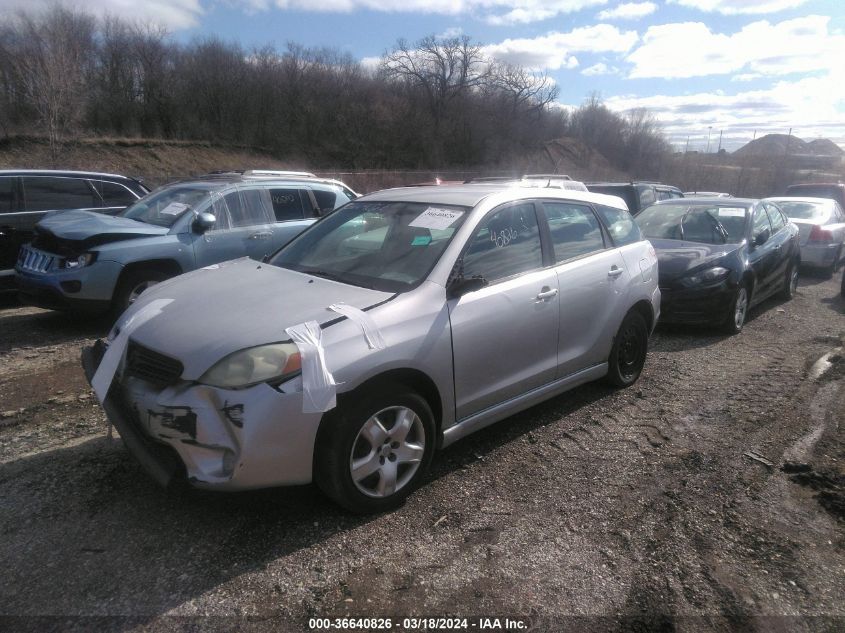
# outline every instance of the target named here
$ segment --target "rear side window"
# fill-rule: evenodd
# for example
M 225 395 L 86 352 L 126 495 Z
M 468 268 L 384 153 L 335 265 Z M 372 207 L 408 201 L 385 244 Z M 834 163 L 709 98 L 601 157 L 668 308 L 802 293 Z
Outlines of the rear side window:
M 640 208 L 644 208 L 655 202 L 656 198 L 654 190 L 649 187 L 648 188 L 642 189 L 639 196 Z
M 135 202 L 138 198 L 128 189 L 120 184 L 106 181 L 92 180 L 90 181 L 102 199 L 102 203 L 104 207 L 125 207 Z
M 602 218 L 615 246 L 619 247 L 643 240 L 639 227 L 634 221 L 630 213 L 621 209 L 600 205 L 595 205 L 596 210 Z
M 312 191 L 321 215 L 329 213 L 337 207 L 349 201 L 343 195 L 331 190 L 324 190 L 314 188 Z
M 302 192 L 298 189 L 293 188 L 287 189 L 276 188 L 270 189 L 270 193 L 275 221 L 284 221 L 300 219 L 306 218 L 305 207 L 302 198 Z
M 48 177 L 23 177 L 25 207 L 27 211 L 61 210 L 99 207 L 99 201 L 95 201 L 93 193 L 85 180 L 76 178 Z
M 15 210 L 15 177 L 0 177 L 0 213 L 7 213 Z
M 511 206 L 494 213 L 482 222 L 463 257 L 463 275 L 468 278 L 480 276 L 491 282 L 542 267 L 542 251 L 538 225 L 534 206 L 531 202 Z
M 590 208 L 583 205 L 563 202 L 544 202 L 543 206 L 545 210 L 553 244 L 556 262 L 560 262 L 601 250 L 605 247 L 599 222 Z

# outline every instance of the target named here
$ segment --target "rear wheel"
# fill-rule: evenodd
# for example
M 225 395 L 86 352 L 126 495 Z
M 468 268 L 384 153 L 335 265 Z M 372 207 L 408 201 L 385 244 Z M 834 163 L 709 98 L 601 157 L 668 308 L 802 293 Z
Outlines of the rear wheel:
M 834 256 L 832 263 L 827 268 L 823 269 L 823 275 L 828 279 L 832 277 L 838 269 L 840 260 L 842 253 L 842 247 L 840 246 Z
M 615 337 L 609 360 L 609 369 L 606 379 L 612 386 L 625 387 L 632 385 L 639 377 L 646 359 L 648 344 L 648 328 L 645 320 L 641 314 L 635 311 L 631 311 L 625 317 Z
M 395 384 L 365 393 L 345 411 L 337 410 L 330 413 L 323 423 L 332 426 L 322 431 L 315 459 L 315 480 L 319 487 L 338 504 L 356 513 L 373 513 L 396 508 L 412 492 L 429 466 L 433 456 L 435 441 L 435 425 L 433 415 L 426 400 L 403 385 Z
M 742 329 L 746 319 L 749 306 L 749 295 L 747 287 L 743 285 L 736 290 L 729 312 L 723 327 L 726 333 L 733 335 L 739 333 Z

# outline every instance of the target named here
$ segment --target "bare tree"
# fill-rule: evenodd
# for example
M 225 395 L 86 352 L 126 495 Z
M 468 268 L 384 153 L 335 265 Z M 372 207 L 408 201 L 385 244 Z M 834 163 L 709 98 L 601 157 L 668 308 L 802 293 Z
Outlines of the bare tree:
M 81 120 L 86 102 L 86 89 L 93 56 L 96 20 L 90 15 L 55 5 L 40 14 L 18 13 L 16 27 L 17 38 L 5 45 L 13 47 L 7 53 L 18 90 L 35 113 L 39 122 L 46 130 L 53 158 L 57 159 L 59 141 L 64 133 L 74 129 Z
M 387 53 L 382 60 L 381 69 L 385 77 L 403 82 L 418 89 L 424 99 L 432 120 L 434 145 L 433 162 L 435 166 L 443 163 L 443 123 L 451 103 L 482 85 L 490 73 L 490 62 L 482 53 L 480 45 L 472 43 L 470 38 L 466 36 L 444 39 L 439 39 L 432 35 L 424 38 L 412 46 L 403 39 L 399 40 L 393 50 Z

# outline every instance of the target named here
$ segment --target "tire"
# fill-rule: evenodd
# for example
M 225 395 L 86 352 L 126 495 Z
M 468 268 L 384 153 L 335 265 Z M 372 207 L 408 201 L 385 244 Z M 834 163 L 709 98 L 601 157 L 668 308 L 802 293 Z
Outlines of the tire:
M 779 293 L 779 297 L 786 300 L 791 300 L 795 295 L 797 288 L 797 286 L 799 271 L 798 265 L 794 262 L 792 262 L 787 269 L 782 289 Z
M 433 414 L 426 400 L 403 384 L 390 384 L 346 400 L 350 406 L 336 409 L 325 416 L 322 425 L 331 425 L 321 429 L 315 453 L 315 481 L 320 489 L 342 507 L 359 514 L 378 513 L 398 507 L 415 488 L 428 469 L 433 457 L 436 439 L 436 428 Z M 405 420 L 407 429 L 404 436 L 399 426 Z
M 822 270 L 823 277 L 826 279 L 831 279 L 836 272 L 838 268 L 841 255 L 842 248 L 840 247 L 837 251 L 833 259 L 833 261 L 829 266 Z
M 648 328 L 645 320 L 639 312 L 630 311 L 625 317 L 616 334 L 608 362 L 609 366 L 606 381 L 616 387 L 627 387 L 635 383 L 640 375 L 645 363 L 648 347 Z
M 732 335 L 738 334 L 742 329 L 746 320 L 750 302 L 750 294 L 747 285 L 741 285 L 736 291 L 725 321 L 723 325 L 723 329 L 727 334 Z
M 171 276 L 163 272 L 155 270 L 133 270 L 124 275 L 119 284 L 113 300 L 113 316 L 116 318 L 126 310 L 142 292 L 149 287 L 167 279 Z

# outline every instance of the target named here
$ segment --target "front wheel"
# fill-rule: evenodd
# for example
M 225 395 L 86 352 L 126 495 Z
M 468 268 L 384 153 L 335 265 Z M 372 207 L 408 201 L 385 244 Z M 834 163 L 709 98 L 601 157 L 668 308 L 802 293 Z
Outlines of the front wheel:
M 633 384 L 639 377 L 644 366 L 646 358 L 648 345 L 648 328 L 645 320 L 640 313 L 633 311 L 626 315 L 615 337 L 609 360 L 609 368 L 606 380 L 612 385 L 619 387 L 627 387 Z
M 115 294 L 113 304 L 114 316 L 116 317 L 123 313 L 145 291 L 151 287 L 169 278 L 167 274 L 154 270 L 135 270 L 127 273 L 121 281 Z
M 433 457 L 435 442 L 435 426 L 433 414 L 426 400 L 403 385 L 391 385 L 364 394 L 346 410 L 334 410 L 322 422 L 331 426 L 323 429 L 315 458 L 315 481 L 326 494 L 343 507 L 360 514 L 385 511 L 397 507 L 414 489 L 428 468 Z
M 795 296 L 797 289 L 799 273 L 799 266 L 794 262 L 789 265 L 786 274 L 783 286 L 780 293 L 780 297 L 787 300 L 791 299 Z
M 738 334 L 743 328 L 747 315 L 749 304 L 749 294 L 746 286 L 740 286 L 736 291 L 726 320 L 723 328 L 726 333 L 731 335 Z

